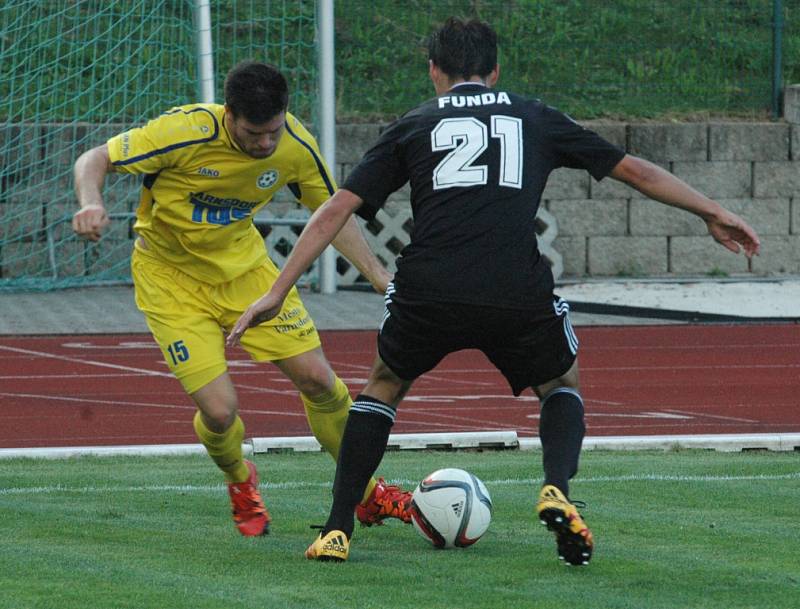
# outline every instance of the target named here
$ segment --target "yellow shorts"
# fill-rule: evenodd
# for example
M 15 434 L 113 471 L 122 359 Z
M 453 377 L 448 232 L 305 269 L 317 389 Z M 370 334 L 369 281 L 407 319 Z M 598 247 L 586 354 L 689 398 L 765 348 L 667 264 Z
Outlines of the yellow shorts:
M 279 272 L 271 261 L 227 283 L 212 285 L 197 280 L 141 251 L 135 247 L 131 262 L 136 304 L 144 314 L 148 325 L 165 358 L 166 363 L 188 393 L 193 393 L 226 371 L 225 336 L 246 308 L 269 289 Z M 285 359 L 320 347 L 319 335 L 295 288 L 290 291 L 280 315 L 274 319 L 247 330 L 239 342 L 255 361 L 271 361 Z

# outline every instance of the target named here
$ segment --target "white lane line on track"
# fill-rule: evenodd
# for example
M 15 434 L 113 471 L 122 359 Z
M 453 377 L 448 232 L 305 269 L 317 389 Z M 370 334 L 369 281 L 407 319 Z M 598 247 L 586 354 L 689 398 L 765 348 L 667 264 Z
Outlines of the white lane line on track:
M 679 415 L 690 415 L 686 418 L 707 418 L 731 422 L 754 423 L 760 423 L 760 421 L 751 419 L 723 415 L 719 415 L 704 413 L 700 413 L 674 409 L 664 409 L 664 412 L 671 413 L 675 413 Z
M 97 405 L 124 407 L 131 406 L 137 406 L 167 409 L 178 409 L 182 410 L 189 409 L 194 410 L 197 408 L 192 405 L 174 405 L 158 403 L 125 401 L 119 400 L 106 400 L 88 397 L 75 397 L 41 394 L 9 392 L 0 392 L 0 396 L 9 397 L 15 397 L 34 398 L 38 400 L 46 400 L 68 402 L 75 402 L 84 405 L 98 404 Z
M 0 350 L 4 350 L 19 353 L 69 362 L 121 370 L 128 372 L 134 372 L 149 376 L 153 376 L 174 379 L 172 373 L 114 364 L 92 360 L 77 358 L 45 352 L 18 348 L 0 345 Z M 295 388 L 284 390 L 277 390 L 264 387 L 257 387 L 246 385 L 237 385 L 237 388 L 247 389 L 255 392 L 262 393 L 283 395 L 292 394 L 296 392 Z
M 172 378 L 172 374 L 170 373 L 108 363 L 60 355 L 52 353 L 18 348 L 0 345 L 0 349 L 17 353 L 75 363 L 121 370 L 128 372 L 135 372 L 145 375 Z
M 49 400 L 56 401 L 75 402 L 85 405 L 95 404 L 121 407 L 136 406 L 167 409 L 189 410 L 193 411 L 197 409 L 193 404 L 180 405 L 143 402 L 134 402 L 118 400 L 107 400 L 85 397 L 74 397 L 39 394 L 20 393 L 0 392 L 0 396 L 9 397 L 17 397 L 34 398 L 38 400 Z M 240 408 L 238 412 L 242 413 L 256 415 L 268 415 L 291 416 L 306 417 L 305 413 L 296 413 L 279 410 L 257 410 Z
M 99 374 L 47 374 L 25 375 L 0 375 L 0 380 L 39 380 L 62 379 L 79 379 L 102 378 L 110 379 L 119 378 L 140 377 L 141 373 L 115 373 Z

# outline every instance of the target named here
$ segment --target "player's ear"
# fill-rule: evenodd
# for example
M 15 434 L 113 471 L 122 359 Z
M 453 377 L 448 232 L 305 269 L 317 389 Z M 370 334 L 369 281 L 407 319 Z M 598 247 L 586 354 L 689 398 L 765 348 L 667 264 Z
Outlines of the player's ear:
M 235 117 L 232 110 L 231 109 L 227 104 L 224 104 L 224 109 L 226 120 L 226 124 L 231 125 L 235 122 Z
M 486 79 L 487 86 L 491 88 L 495 85 L 499 78 L 500 68 L 499 64 L 496 64 L 493 70 L 489 74 Z
M 431 60 L 429 60 L 429 76 L 435 88 L 437 95 L 440 95 L 449 89 L 449 79 L 435 63 Z

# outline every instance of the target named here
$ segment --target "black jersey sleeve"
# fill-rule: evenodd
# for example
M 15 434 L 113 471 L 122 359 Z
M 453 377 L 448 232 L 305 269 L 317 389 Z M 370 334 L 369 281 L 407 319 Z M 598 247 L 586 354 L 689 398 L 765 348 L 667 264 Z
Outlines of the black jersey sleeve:
M 626 155 L 624 150 L 606 140 L 593 131 L 580 125 L 563 113 L 553 108 L 546 107 L 544 111 L 546 115 L 547 134 L 551 147 L 557 155 L 557 165 L 572 168 L 585 169 L 598 181 L 607 176 L 622 159 Z
M 403 186 L 409 179 L 407 168 L 400 150 L 401 144 L 401 127 L 397 122 L 384 131 L 378 141 L 364 156 L 345 181 L 342 187 L 359 196 L 364 201 L 356 213 L 367 221 L 373 219 L 378 211 L 384 204 L 389 195 Z

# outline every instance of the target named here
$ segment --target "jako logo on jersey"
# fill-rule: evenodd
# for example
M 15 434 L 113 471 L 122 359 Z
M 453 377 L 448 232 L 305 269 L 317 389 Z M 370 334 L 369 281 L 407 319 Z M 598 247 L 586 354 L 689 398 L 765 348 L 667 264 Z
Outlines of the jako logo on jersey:
M 440 109 L 450 104 L 454 107 L 466 107 L 499 104 L 511 105 L 511 100 L 506 92 L 501 92 L 496 94 L 492 91 L 487 93 L 466 96 L 462 95 L 455 95 L 439 98 L 438 103 Z
M 257 184 L 258 188 L 263 189 L 267 189 L 273 186 L 278 180 L 278 172 L 275 170 L 268 170 L 259 176 L 257 180 Z
M 215 177 L 213 178 L 219 177 L 220 173 L 218 170 L 206 168 L 207 167 L 201 167 L 198 171 L 199 174 L 206 177 Z

